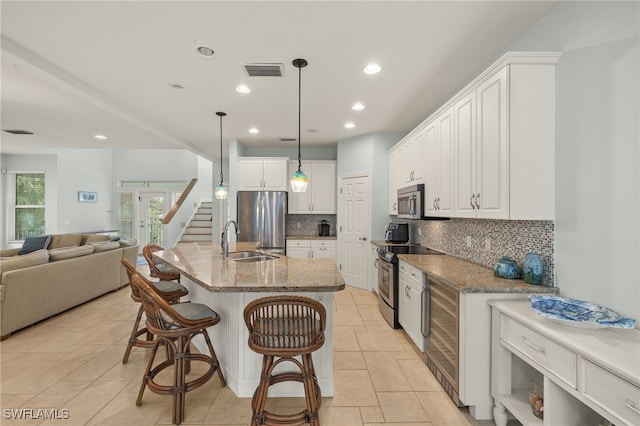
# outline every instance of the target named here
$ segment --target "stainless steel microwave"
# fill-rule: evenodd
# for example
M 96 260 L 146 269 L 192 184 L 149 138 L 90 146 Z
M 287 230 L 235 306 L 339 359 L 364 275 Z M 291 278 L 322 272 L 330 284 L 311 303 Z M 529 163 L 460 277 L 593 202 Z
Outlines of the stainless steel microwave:
M 421 219 L 424 206 L 424 184 L 418 184 L 398 189 L 397 194 L 398 217 L 412 219 Z

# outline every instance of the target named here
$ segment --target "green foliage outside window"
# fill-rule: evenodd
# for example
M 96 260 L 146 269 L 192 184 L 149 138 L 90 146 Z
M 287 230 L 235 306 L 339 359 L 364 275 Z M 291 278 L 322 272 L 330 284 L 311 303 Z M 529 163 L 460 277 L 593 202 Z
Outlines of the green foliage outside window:
M 27 237 L 41 235 L 45 234 L 45 177 L 43 173 L 16 173 L 15 178 L 15 227 L 14 231 L 16 240 L 23 240 Z

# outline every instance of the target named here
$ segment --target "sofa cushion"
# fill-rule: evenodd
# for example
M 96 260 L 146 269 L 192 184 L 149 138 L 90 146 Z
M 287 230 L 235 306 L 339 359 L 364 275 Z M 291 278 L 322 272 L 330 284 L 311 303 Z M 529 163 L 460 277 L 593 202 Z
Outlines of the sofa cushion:
M 137 245 L 137 240 L 135 239 L 130 239 L 120 238 L 117 242 L 119 243 L 120 247 L 129 247 Z
M 110 239 L 111 238 L 107 235 L 101 234 L 82 234 L 82 239 L 80 245 L 86 245 L 91 243 L 109 241 Z
M 56 234 L 52 236 L 52 237 L 48 247 L 50 249 L 55 249 L 63 247 L 71 247 L 80 245 L 82 241 L 82 234 Z
M 38 250 L 31 253 L 19 256 L 15 256 L 10 258 L 4 259 L 0 261 L 0 271 L 3 273 L 11 270 L 20 269 L 32 266 L 48 263 L 49 259 L 48 251 L 43 249 L 44 250 Z
M 94 252 L 96 253 L 115 249 L 120 248 L 120 245 L 118 241 L 110 242 L 111 241 L 108 241 L 104 242 L 96 242 L 90 243 L 94 248 Z
M 49 250 L 49 257 L 50 261 L 55 261 L 73 258 L 90 254 L 94 252 L 94 246 L 90 245 L 83 246 L 65 247 L 54 249 Z
M 22 247 L 18 252 L 18 255 L 23 255 L 31 253 L 38 250 L 46 249 L 50 242 L 52 235 L 46 235 L 42 236 L 27 237 L 24 241 Z

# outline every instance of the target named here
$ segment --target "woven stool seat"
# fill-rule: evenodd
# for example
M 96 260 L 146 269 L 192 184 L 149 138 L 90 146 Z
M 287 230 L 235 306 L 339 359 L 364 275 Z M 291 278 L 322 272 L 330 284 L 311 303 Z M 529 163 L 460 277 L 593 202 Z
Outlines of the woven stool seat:
M 153 339 L 153 334 L 145 327 L 140 328 L 140 324 L 144 310 L 141 301 L 139 291 L 135 286 L 131 285 L 131 280 L 133 275 L 138 275 L 149 284 L 158 295 L 171 304 L 179 302 L 180 298 L 188 294 L 188 290 L 182 285 L 174 281 L 164 281 L 150 282 L 139 274 L 135 266 L 125 259 L 122 259 L 121 262 L 126 272 L 129 279 L 132 300 L 140 304 L 136 319 L 123 357 L 123 364 L 127 363 L 133 347 L 151 348 L 154 344 Z M 144 334 L 145 338 L 141 338 Z
M 180 281 L 180 274 L 176 272 L 162 260 L 154 256 L 153 253 L 164 250 L 162 246 L 150 244 L 143 247 L 143 255 L 147 262 L 150 270 L 150 277 L 162 280 L 173 280 Z
M 259 383 L 252 400 L 252 425 L 297 425 L 308 423 L 315 426 L 319 425 L 318 410 L 321 404 L 321 392 L 318 385 L 311 354 L 324 344 L 324 332 L 326 325 L 326 310 L 322 304 L 310 298 L 286 295 L 260 298 L 248 304 L 244 310 L 244 319 L 249 332 L 249 348 L 255 352 L 263 355 L 263 365 Z M 306 410 L 294 414 L 282 415 L 266 411 L 265 408 L 269 386 L 286 381 L 297 381 L 303 384 L 306 402 Z M 296 365 L 301 372 L 273 373 L 274 369 L 282 362 L 290 362 Z M 297 360 L 294 356 L 301 356 L 301 361 Z
M 155 337 L 152 353 L 146 368 L 136 402 L 137 406 L 141 405 L 145 389 L 149 388 L 152 392 L 172 396 L 172 422 L 179 425 L 184 419 L 186 393 L 204 385 L 217 371 L 223 388 L 227 384 L 206 329 L 220 323 L 220 316 L 206 305 L 195 303 L 180 303 L 172 305 L 160 297 L 140 275 L 133 275 L 131 284 L 138 287 L 146 316 L 146 326 Z M 210 354 L 191 353 L 190 346 L 193 338 L 198 335 L 203 336 Z M 173 369 L 173 383 L 166 385 L 160 384 L 153 379 L 168 367 Z M 191 365 L 194 361 L 206 364 L 208 368 L 194 378 L 186 377 L 192 370 Z M 155 358 L 160 344 L 167 347 L 168 359 L 154 366 Z

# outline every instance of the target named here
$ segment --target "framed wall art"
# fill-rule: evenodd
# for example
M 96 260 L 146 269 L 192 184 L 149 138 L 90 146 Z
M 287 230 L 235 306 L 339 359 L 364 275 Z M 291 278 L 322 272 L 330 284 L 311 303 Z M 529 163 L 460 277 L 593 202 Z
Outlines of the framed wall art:
M 97 203 L 98 196 L 97 192 L 78 191 L 78 202 L 83 203 Z

